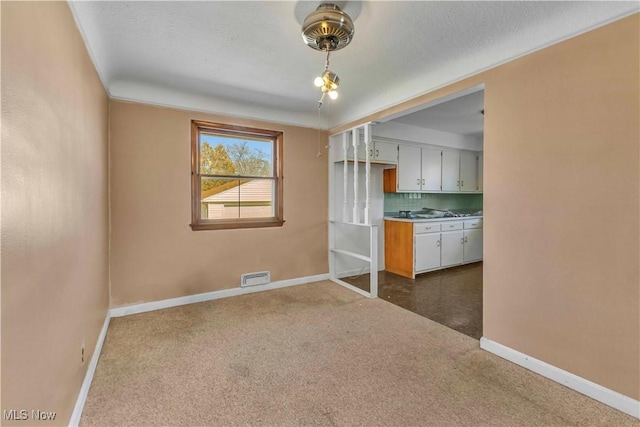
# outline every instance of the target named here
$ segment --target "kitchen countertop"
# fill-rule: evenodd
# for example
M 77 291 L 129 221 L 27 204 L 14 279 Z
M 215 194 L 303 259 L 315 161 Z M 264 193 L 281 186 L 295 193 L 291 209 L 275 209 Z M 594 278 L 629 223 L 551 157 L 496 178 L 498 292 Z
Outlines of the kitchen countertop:
M 483 219 L 483 216 L 477 216 L 455 217 L 441 217 L 425 219 L 423 218 L 397 218 L 388 216 L 384 216 L 384 220 L 403 222 L 421 223 L 426 222 L 438 222 L 461 221 L 479 219 Z

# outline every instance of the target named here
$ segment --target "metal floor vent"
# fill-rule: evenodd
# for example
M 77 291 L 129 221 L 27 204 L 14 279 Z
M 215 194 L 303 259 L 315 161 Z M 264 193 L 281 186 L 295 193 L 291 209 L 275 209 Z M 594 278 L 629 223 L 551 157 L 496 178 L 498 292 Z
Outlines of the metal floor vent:
M 261 272 L 249 273 L 241 275 L 241 287 L 246 287 L 253 286 L 262 285 L 270 283 L 270 272 L 268 271 Z

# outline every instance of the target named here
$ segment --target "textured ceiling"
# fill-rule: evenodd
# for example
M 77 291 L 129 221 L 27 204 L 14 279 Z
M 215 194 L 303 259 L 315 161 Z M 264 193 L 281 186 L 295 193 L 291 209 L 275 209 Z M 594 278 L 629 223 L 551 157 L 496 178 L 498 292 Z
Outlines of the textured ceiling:
M 319 91 L 311 82 L 324 69 L 324 55 L 304 45 L 300 34 L 301 20 L 321 2 L 291 1 L 202 1 L 198 2 L 172 1 L 72 1 L 70 5 L 99 73 L 112 97 L 301 125 L 318 126 L 317 106 Z M 341 82 L 339 100 L 325 102 L 321 114 L 322 126 L 346 123 L 479 71 L 627 15 L 639 9 L 638 2 L 562 2 L 534 1 L 494 2 L 490 1 L 462 2 L 348 1 L 339 3 L 354 17 L 356 31 L 352 44 L 331 55 L 331 69 L 339 75 Z

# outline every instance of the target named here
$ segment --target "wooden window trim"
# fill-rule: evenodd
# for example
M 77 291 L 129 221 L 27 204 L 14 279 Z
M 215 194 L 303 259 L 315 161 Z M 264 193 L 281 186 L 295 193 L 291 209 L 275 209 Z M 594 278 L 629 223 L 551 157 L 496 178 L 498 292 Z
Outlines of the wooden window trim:
M 190 226 L 193 231 L 229 229 L 240 229 L 284 226 L 283 194 L 283 132 L 216 123 L 196 120 L 191 120 L 191 202 L 192 220 Z M 230 219 L 209 220 L 201 218 L 200 203 L 201 192 L 200 188 L 202 176 L 199 172 L 200 153 L 199 136 L 203 132 L 209 131 L 216 134 L 235 136 L 246 136 L 250 138 L 262 137 L 274 140 L 274 149 L 275 158 L 273 164 L 275 178 L 269 178 L 275 180 L 275 190 L 274 205 L 275 217 L 262 218 Z

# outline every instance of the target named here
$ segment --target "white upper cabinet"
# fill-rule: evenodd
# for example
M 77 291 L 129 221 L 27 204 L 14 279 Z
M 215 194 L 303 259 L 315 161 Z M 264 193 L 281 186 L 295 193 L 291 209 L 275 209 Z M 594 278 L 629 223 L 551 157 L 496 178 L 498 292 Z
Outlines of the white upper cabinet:
M 442 151 L 438 149 L 428 148 L 422 148 L 421 153 L 421 159 L 422 163 L 421 172 L 421 191 L 441 191 L 442 166 Z
M 446 150 L 442 150 L 442 191 L 449 192 L 478 192 L 478 153 L 471 151 L 462 150 L 458 151 Z
M 390 163 L 394 164 L 397 163 L 398 151 L 398 144 L 394 143 L 377 141 L 372 141 L 369 148 L 369 158 L 371 162 L 384 163 Z M 363 162 L 366 160 L 365 155 L 366 148 L 363 136 L 361 136 L 358 147 L 358 154 L 357 159 Z M 351 141 L 351 137 L 349 137 L 349 145 L 347 155 L 348 160 L 354 160 L 353 151 L 353 146 Z M 338 161 L 342 160 L 343 153 L 339 153 L 340 155 L 333 159 L 334 161 Z
M 358 157 L 357 155 L 358 160 L 365 161 L 365 144 L 363 138 L 361 137 L 357 148 L 358 150 Z M 354 159 L 354 149 L 351 136 L 349 136 L 348 148 L 347 157 L 350 161 Z M 372 147 L 370 147 L 370 152 L 371 154 Z
M 440 191 L 441 185 L 441 176 L 442 168 L 441 157 L 442 151 L 434 148 L 422 148 L 400 144 L 398 150 L 398 166 L 397 171 L 398 187 L 398 191 Z
M 482 152 L 434 146 L 420 146 L 416 144 L 401 142 L 396 143 L 375 141 L 374 147 L 370 152 L 372 162 L 377 163 L 398 164 L 391 174 L 385 174 L 385 192 L 464 192 L 469 193 L 482 192 Z
M 442 191 L 452 192 L 453 191 L 459 191 L 460 177 L 460 152 L 456 151 L 442 150 Z
M 421 191 L 421 182 L 422 178 L 421 173 L 421 148 L 414 146 L 404 145 L 400 145 L 398 149 L 397 185 L 398 191 Z
M 374 146 L 373 161 L 380 162 L 384 162 L 397 163 L 398 159 L 398 144 L 394 143 L 375 141 Z
M 461 192 L 474 192 L 478 191 L 477 185 L 478 169 L 478 157 L 477 153 L 470 151 L 460 151 L 460 184 L 459 188 Z
M 397 186 L 393 182 L 392 187 L 401 192 L 475 192 L 482 191 L 482 182 L 481 178 L 482 170 L 482 154 L 466 150 L 440 149 L 433 147 L 422 148 L 412 145 L 399 144 L 397 150 L 397 168 L 396 172 Z M 389 149 L 389 160 L 393 149 Z
M 478 183 L 477 188 L 479 192 L 483 192 L 483 153 L 479 153 L 478 156 Z

